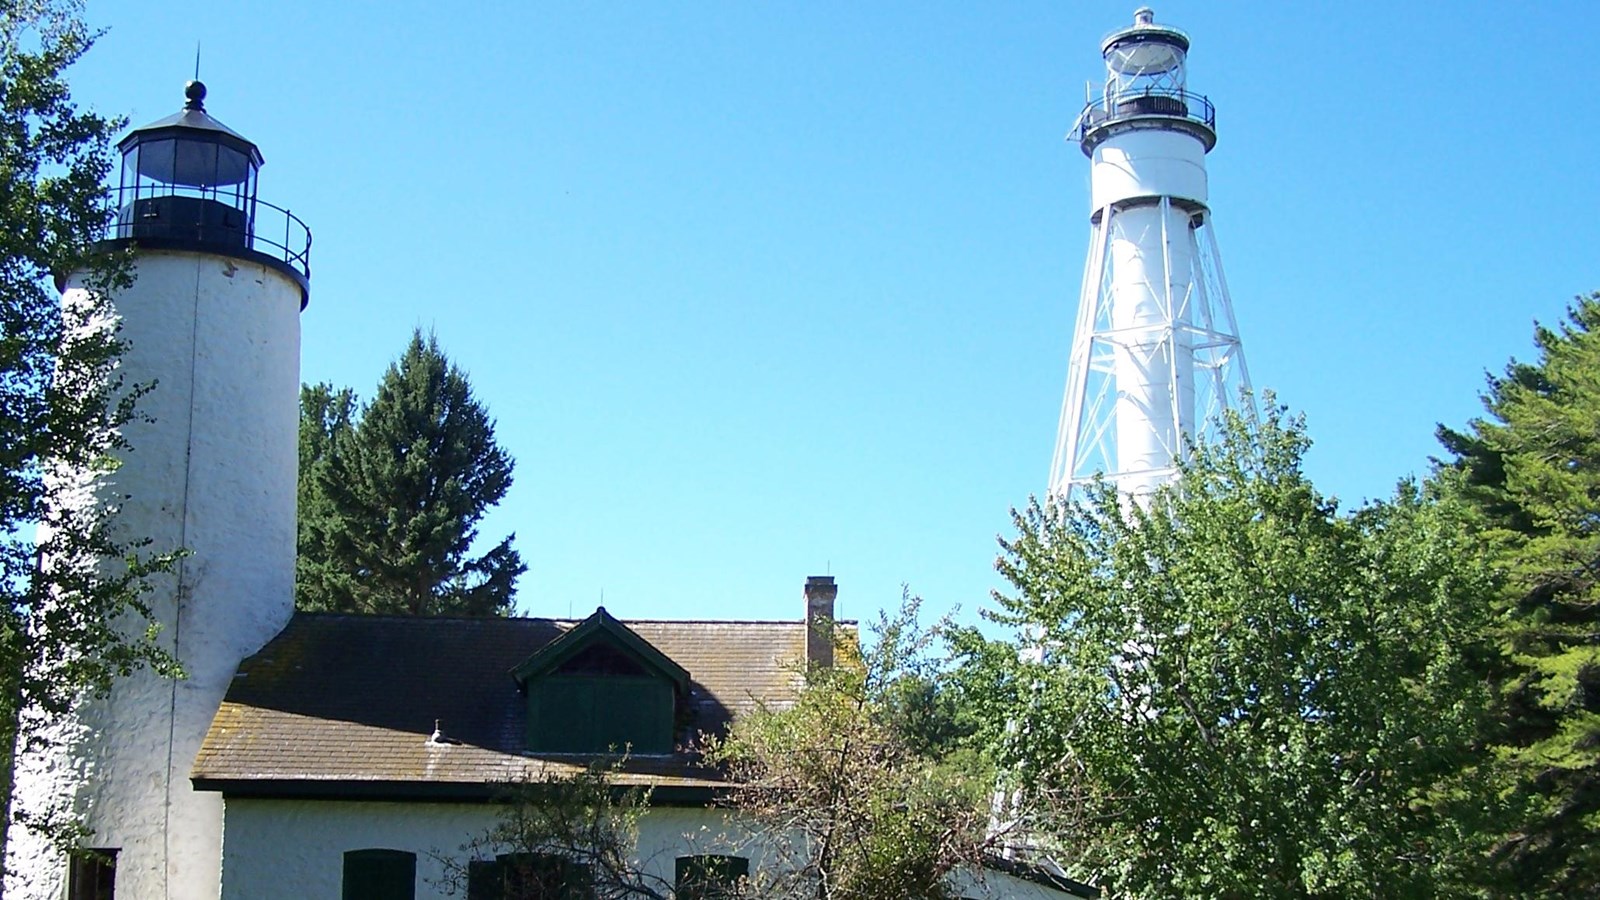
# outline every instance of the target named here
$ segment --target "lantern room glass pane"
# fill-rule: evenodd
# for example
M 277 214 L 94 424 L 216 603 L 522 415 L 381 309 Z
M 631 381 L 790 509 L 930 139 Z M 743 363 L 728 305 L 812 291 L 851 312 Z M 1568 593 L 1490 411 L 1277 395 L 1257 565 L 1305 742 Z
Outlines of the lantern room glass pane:
M 136 187 L 138 180 L 137 160 L 139 155 L 139 148 L 134 148 L 123 156 L 120 187 L 125 191 Z
M 1133 41 L 1113 47 L 1106 54 L 1108 73 L 1108 93 L 1117 94 L 1142 93 L 1167 93 L 1184 91 L 1186 84 L 1186 54 L 1181 46 L 1160 41 Z
M 1184 51 L 1178 46 L 1161 42 L 1136 42 L 1122 45 L 1112 49 L 1106 58 L 1111 70 L 1122 76 L 1152 76 L 1171 71 L 1183 65 L 1185 60 Z
M 209 184 L 218 185 L 241 185 L 248 181 L 254 168 L 246 154 L 219 143 L 214 178 Z
M 219 146 L 214 143 L 204 143 L 189 141 L 176 141 L 176 156 L 172 182 L 177 185 L 206 187 L 214 185 L 217 165 L 217 153 Z
M 137 174 L 167 185 L 212 189 L 236 185 L 247 185 L 254 175 L 254 165 L 247 154 L 213 141 L 200 140 L 167 139 L 141 143 L 131 152 L 137 156 Z
M 142 142 L 135 147 L 134 152 L 137 157 L 137 171 L 140 176 L 165 184 L 174 184 L 175 141 L 169 140 Z

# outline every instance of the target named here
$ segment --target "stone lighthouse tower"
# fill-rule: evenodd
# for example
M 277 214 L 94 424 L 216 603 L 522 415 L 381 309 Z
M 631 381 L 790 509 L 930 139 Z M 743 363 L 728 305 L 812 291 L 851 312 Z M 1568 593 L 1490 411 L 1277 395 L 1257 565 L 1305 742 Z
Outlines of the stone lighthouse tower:
M 175 573 L 148 598 L 161 640 L 186 671 L 177 681 L 144 671 L 118 681 L 109 697 L 86 704 L 61 735 L 64 756 L 18 773 L 23 802 L 70 797 L 91 832 L 82 845 L 103 852 L 89 861 L 70 862 L 27 833 L 12 840 L 8 897 L 216 898 L 219 891 L 222 800 L 191 789 L 189 768 L 239 663 L 279 631 L 292 614 L 295 547 L 300 313 L 308 299 L 310 234 L 297 218 L 257 197 L 257 176 L 264 159 L 256 145 L 208 115 L 205 85 L 191 81 L 180 112 L 129 133 L 118 145 L 122 158 L 117 221 L 107 243 L 134 250 L 134 282 L 111 297 L 126 347 L 121 364 L 126 383 L 155 383 L 139 405 L 144 418 L 124 430 L 131 449 L 95 489 L 123 498 L 118 527 L 151 541 L 151 550 L 187 549 Z M 81 274 L 65 280 L 64 304 L 84 289 Z
M 1188 443 L 1220 422 L 1222 410 L 1239 403 L 1250 385 L 1212 224 L 1205 158 L 1218 140 L 1213 105 L 1187 87 L 1188 35 L 1156 22 L 1150 8 L 1141 8 L 1131 26 L 1113 32 L 1101 42 L 1107 77 L 1103 94 L 1090 100 L 1070 134 L 1091 161 L 1091 235 L 1049 488 L 1051 497 L 1066 498 L 1101 474 L 1132 498 L 1146 495 L 1172 479 Z

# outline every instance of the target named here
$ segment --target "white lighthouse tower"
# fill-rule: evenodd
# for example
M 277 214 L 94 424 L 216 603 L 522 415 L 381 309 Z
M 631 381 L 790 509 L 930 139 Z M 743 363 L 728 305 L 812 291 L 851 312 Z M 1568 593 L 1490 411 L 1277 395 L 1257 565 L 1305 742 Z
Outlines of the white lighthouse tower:
M 1102 475 L 1134 499 L 1145 496 L 1173 478 L 1188 442 L 1218 424 L 1223 409 L 1238 404 L 1250 385 L 1212 227 L 1205 158 L 1216 142 L 1214 108 L 1207 98 L 1189 91 L 1186 78 L 1187 34 L 1154 21 L 1152 9 L 1140 8 L 1133 25 L 1112 33 L 1101 42 L 1107 77 L 1103 94 L 1090 100 L 1070 134 L 1091 161 L 1091 234 L 1049 487 L 1051 498 L 1070 499 L 1074 490 Z
M 189 769 L 239 663 L 279 631 L 292 614 L 295 548 L 300 313 L 308 297 L 310 234 L 296 217 L 257 198 L 257 174 L 263 160 L 257 146 L 205 112 L 205 86 L 191 81 L 182 111 L 132 132 L 118 144 L 122 157 L 117 222 L 107 244 L 134 250 L 134 282 L 111 297 L 126 345 L 120 372 L 127 384 L 155 384 L 140 402 L 141 419 L 124 429 L 131 450 L 93 489 L 122 499 L 118 525 L 128 537 L 150 538 L 152 551 L 187 550 L 174 575 L 147 598 L 162 642 L 185 669 L 181 680 L 143 671 L 118 681 L 108 697 L 86 703 L 61 731 L 62 757 L 19 770 L 19 797 L 26 806 L 69 797 L 90 831 L 82 845 L 102 853 L 70 862 L 32 834 L 16 835 L 11 843 L 7 896 L 21 898 L 104 897 L 211 899 L 219 895 L 222 807 L 220 795 L 193 791 Z M 85 289 L 81 272 L 65 279 L 62 303 L 69 304 Z

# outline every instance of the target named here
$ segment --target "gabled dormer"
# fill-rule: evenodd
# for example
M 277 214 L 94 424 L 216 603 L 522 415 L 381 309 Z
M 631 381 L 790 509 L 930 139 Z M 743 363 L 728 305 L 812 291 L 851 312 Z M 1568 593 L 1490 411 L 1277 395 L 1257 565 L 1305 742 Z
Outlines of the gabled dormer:
M 515 667 L 511 673 L 527 700 L 526 750 L 531 753 L 602 753 L 665 754 L 673 751 L 680 709 L 686 709 L 690 679 L 688 672 L 602 608 Z

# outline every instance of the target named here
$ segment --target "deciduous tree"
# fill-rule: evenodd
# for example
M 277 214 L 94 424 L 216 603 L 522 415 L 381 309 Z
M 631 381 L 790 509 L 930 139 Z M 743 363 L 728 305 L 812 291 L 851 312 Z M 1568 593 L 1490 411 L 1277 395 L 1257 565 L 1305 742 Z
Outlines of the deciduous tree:
M 1011 585 L 995 618 L 1018 630 L 1011 642 L 993 643 L 970 630 L 960 638 L 970 692 L 988 703 L 985 738 L 996 747 L 1032 836 L 1079 877 L 1105 887 L 1114 897 L 1425 897 L 1460 891 L 1478 855 L 1471 834 L 1488 801 L 1476 788 L 1472 740 L 1485 699 L 1471 658 L 1479 645 L 1492 583 L 1462 511 L 1403 484 L 1392 499 L 1343 514 L 1314 488 L 1301 469 L 1304 429 L 1277 410 L 1256 430 L 1235 418 L 1218 444 L 1198 447 L 1177 483 L 1140 506 L 1103 484 L 1071 508 L 1031 506 L 1015 516 L 1017 535 L 1004 542 L 999 568 Z
M 460 854 L 436 854 L 446 871 L 441 887 L 453 895 L 512 900 L 672 900 L 674 885 L 639 855 L 639 825 L 649 809 L 651 792 L 647 787 L 619 787 L 612 778 L 622 761 L 612 764 L 602 761 L 582 771 L 542 779 L 524 779 L 506 785 L 498 803 L 499 816 L 495 825 L 462 845 Z
M 933 634 L 915 628 L 916 602 L 908 601 L 897 615 L 881 617 L 864 652 L 850 640 L 840 642 L 839 665 L 807 671 L 807 685 L 793 707 L 761 709 L 736 721 L 728 738 L 711 746 L 710 757 L 725 766 L 733 787 L 727 805 L 762 836 L 771 863 L 751 873 L 747 896 L 792 900 L 874 900 L 891 897 L 913 900 L 945 900 L 959 896 L 958 874 L 979 874 L 1002 837 L 987 830 L 993 769 L 963 747 L 964 722 L 939 683 L 937 664 L 926 652 Z

